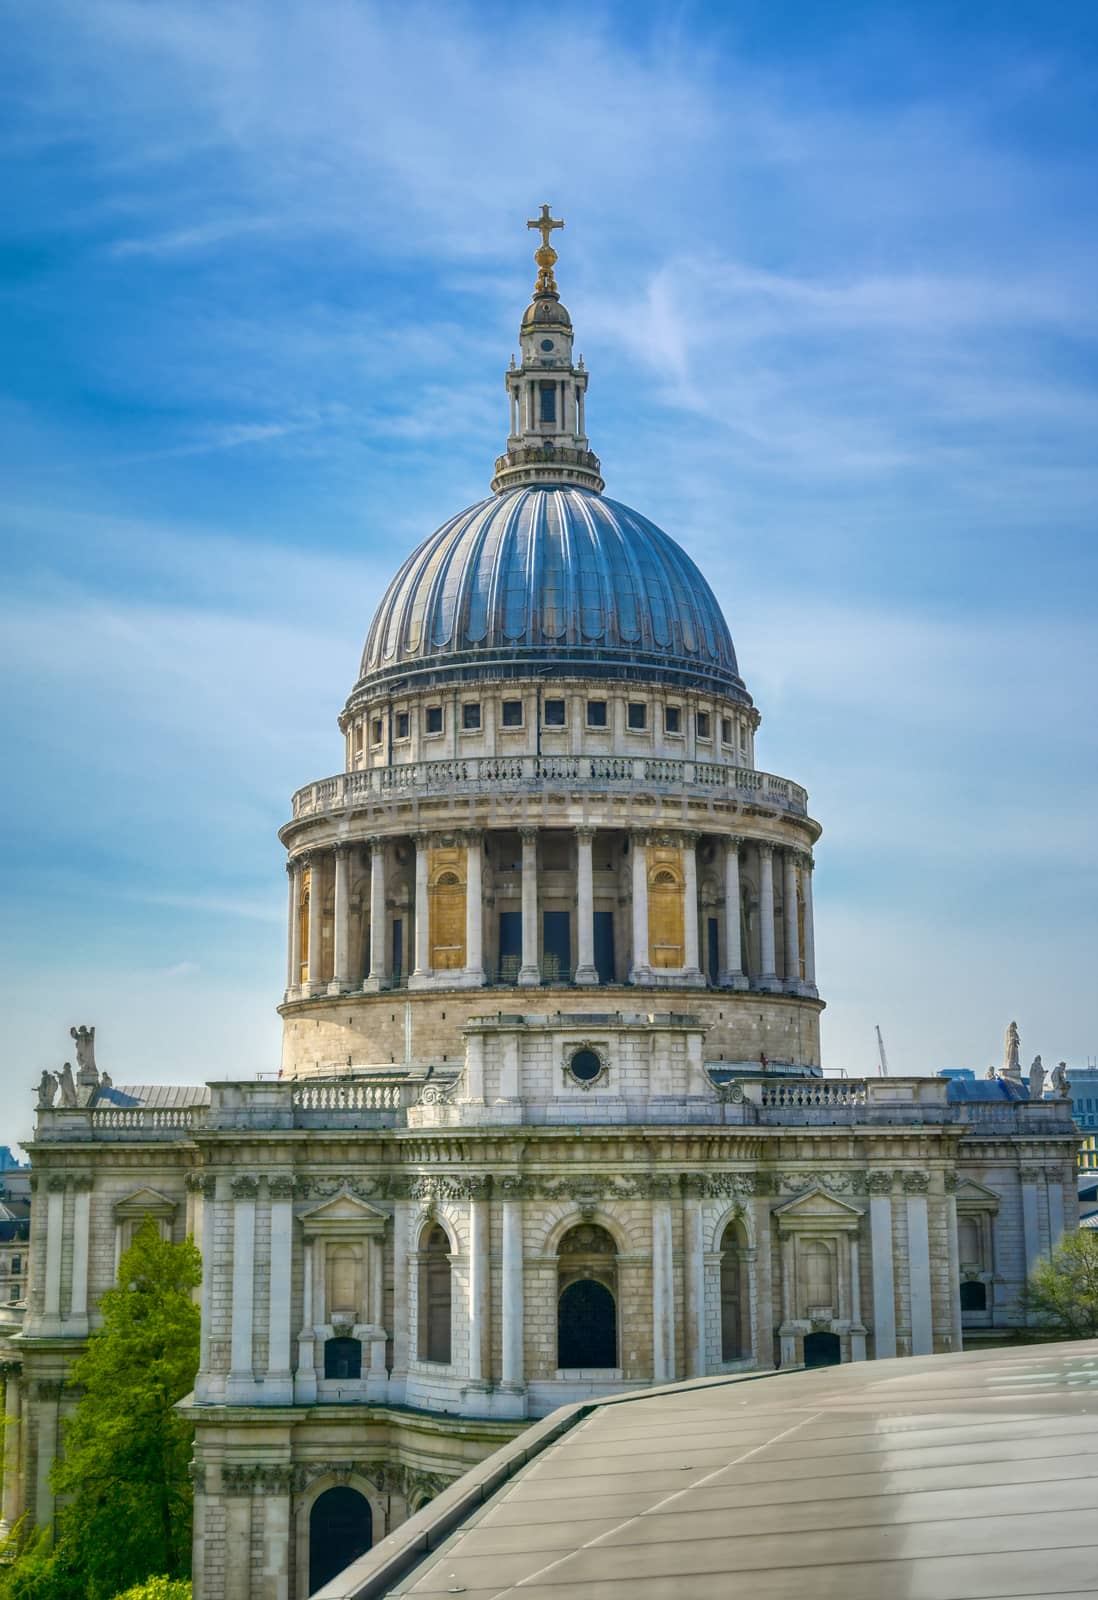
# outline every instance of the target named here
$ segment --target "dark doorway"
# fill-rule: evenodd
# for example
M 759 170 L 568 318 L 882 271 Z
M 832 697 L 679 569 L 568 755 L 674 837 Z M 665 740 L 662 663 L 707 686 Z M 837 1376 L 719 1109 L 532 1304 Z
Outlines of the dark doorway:
M 612 984 L 615 980 L 614 915 L 612 911 L 595 911 L 593 916 L 594 926 L 594 958 L 600 984 Z
M 520 912 L 504 911 L 499 914 L 499 978 L 501 982 L 516 984 L 522 957 L 522 918 Z
M 962 1311 L 977 1312 L 984 1312 L 987 1308 L 987 1291 L 986 1286 L 983 1282 L 975 1281 L 966 1281 L 960 1285 L 960 1303 Z
M 403 918 L 393 918 L 392 927 L 392 946 L 393 950 L 392 973 L 392 982 L 397 985 L 402 978 L 404 949 Z
M 804 1363 L 806 1367 L 818 1367 L 841 1363 L 841 1345 L 839 1337 L 832 1332 L 818 1331 L 804 1336 Z
M 329 1489 L 320 1495 L 311 1508 L 309 1523 L 309 1593 L 313 1594 L 341 1572 L 352 1562 L 372 1547 L 372 1516 L 370 1506 L 364 1496 L 350 1487 L 339 1486 Z
M 617 1366 L 616 1310 L 613 1294 L 605 1285 L 593 1280 L 582 1279 L 572 1282 L 561 1294 L 558 1303 L 558 1367 L 570 1369 L 588 1367 L 612 1368 Z
M 362 1346 L 360 1340 L 349 1337 L 336 1337 L 326 1340 L 324 1347 L 324 1374 L 326 1379 L 361 1379 Z
M 566 911 L 544 911 L 543 916 L 543 937 L 542 976 L 550 981 L 569 981 L 571 977 L 571 960 L 570 913 Z
M 707 920 L 707 961 L 709 982 L 715 987 L 719 981 L 719 926 L 718 919 L 710 916 Z

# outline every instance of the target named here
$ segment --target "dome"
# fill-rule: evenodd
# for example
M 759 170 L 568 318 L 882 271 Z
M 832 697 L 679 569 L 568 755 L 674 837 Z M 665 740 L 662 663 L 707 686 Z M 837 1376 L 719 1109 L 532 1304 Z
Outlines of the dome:
M 571 319 L 568 311 L 557 298 L 546 296 L 537 296 L 527 308 L 522 319 L 521 329 L 535 328 L 545 326 L 572 328 Z
M 388 588 L 370 628 L 354 695 L 373 692 L 397 679 L 411 687 L 485 677 L 545 675 L 621 678 L 703 687 L 749 704 L 729 630 L 713 593 L 695 564 L 669 536 L 638 512 L 585 488 L 569 486 L 518 488 L 496 494 L 453 517 L 410 555 Z

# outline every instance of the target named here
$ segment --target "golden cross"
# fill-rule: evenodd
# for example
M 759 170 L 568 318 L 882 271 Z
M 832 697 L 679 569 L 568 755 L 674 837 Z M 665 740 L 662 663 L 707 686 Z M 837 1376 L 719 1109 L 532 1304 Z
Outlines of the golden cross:
M 541 208 L 541 218 L 527 221 L 527 227 L 541 231 L 543 247 L 548 247 L 550 231 L 565 227 L 563 220 L 551 219 L 551 207 L 547 204 L 543 204 Z

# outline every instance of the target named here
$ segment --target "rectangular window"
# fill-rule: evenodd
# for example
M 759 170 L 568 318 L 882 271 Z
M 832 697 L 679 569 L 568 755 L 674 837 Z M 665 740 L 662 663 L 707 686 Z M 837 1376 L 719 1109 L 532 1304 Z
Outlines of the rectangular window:
M 355 732 L 355 746 L 357 751 L 361 752 L 363 748 L 364 738 L 364 728 L 361 722 L 356 725 Z
M 467 731 L 474 731 L 481 729 L 481 707 L 479 703 L 464 703 L 462 709 L 462 728 Z
M 587 704 L 587 726 L 594 728 L 605 728 L 607 724 L 607 702 L 603 700 L 589 700 Z
M 19 1274 L 21 1269 L 21 1257 L 16 1255 L 11 1257 L 10 1264 L 10 1269 L 13 1274 Z
M 549 382 L 543 382 L 540 386 L 540 422 L 545 423 L 556 423 L 556 409 L 555 404 L 556 384 Z
M 708 740 L 711 736 L 711 721 L 710 712 L 696 712 L 696 734 L 698 738 Z
M 426 733 L 431 734 L 440 734 L 443 730 L 443 710 L 441 706 L 427 707 L 426 716 Z
M 544 726 L 549 727 L 563 727 L 566 723 L 566 707 L 564 699 L 547 699 L 544 703 Z
M 405 712 L 396 713 L 395 722 L 395 738 L 399 740 L 407 739 L 409 736 L 409 713 Z
M 644 702 L 629 702 L 627 710 L 627 724 L 629 729 L 635 731 L 644 731 L 647 725 L 646 706 Z
M 372 721 L 371 730 L 371 742 L 375 745 L 380 745 L 383 737 L 383 724 L 381 718 L 377 718 Z
M 727 745 L 733 743 L 733 726 L 731 718 L 725 717 L 721 719 L 721 734 L 722 742 Z
M 521 700 L 503 700 L 502 705 L 502 727 L 518 728 L 523 726 L 523 704 Z
M 676 706 L 666 706 L 664 713 L 664 720 L 665 732 L 671 734 L 679 734 L 681 730 L 681 709 Z

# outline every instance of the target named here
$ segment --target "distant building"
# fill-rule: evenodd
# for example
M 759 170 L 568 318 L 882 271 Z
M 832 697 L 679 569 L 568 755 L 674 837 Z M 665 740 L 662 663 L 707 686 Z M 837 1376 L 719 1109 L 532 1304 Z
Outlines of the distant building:
M 944 1068 L 937 1073 L 937 1077 L 952 1081 L 963 1081 L 970 1082 L 975 1081 L 976 1075 L 971 1068 Z
M 1070 1068 L 1069 1091 L 1075 1121 L 1083 1131 L 1098 1130 L 1098 1068 Z

